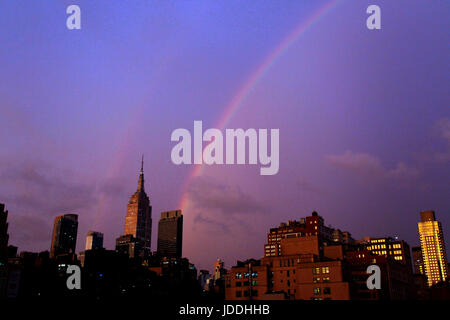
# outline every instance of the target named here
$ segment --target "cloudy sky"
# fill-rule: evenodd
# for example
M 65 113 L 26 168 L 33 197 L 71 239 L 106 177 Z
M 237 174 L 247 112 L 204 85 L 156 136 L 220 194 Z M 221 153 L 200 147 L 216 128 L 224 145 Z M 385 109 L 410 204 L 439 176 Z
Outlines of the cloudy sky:
M 77 250 L 84 249 L 87 230 L 104 232 L 106 247 L 112 249 L 116 237 L 122 234 L 128 198 L 136 190 L 141 154 L 145 155 L 146 188 L 153 204 L 153 247 L 156 251 L 157 221 L 161 211 L 182 208 L 184 216 L 184 255 L 200 268 L 212 269 L 215 258 L 222 258 L 228 267 L 240 259 L 262 257 L 268 230 L 283 221 L 302 218 L 317 210 L 327 224 L 351 232 L 356 239 L 366 236 L 398 236 L 412 245 L 418 245 L 417 226 L 420 210 L 433 209 L 443 224 L 445 237 L 450 240 L 450 170 L 449 23 L 450 5 L 448 1 L 363 1 L 357 0 L 319 1 L 114 1 L 107 0 L 46 1 L 5 0 L 0 3 L 0 199 L 9 209 L 10 243 L 19 246 L 19 250 L 49 250 L 54 216 L 64 213 L 77 213 L 80 221 Z M 171 161 L 171 132 L 179 127 L 193 131 L 193 120 L 202 120 L 204 129 L 218 126 L 231 102 L 275 52 L 277 57 L 259 76 L 227 123 L 225 128 L 280 128 L 280 170 L 276 176 L 260 176 L 259 165 L 229 165 L 205 167 L 196 175 L 194 166 L 176 166 Z M 371 31 L 366 28 L 366 6 L 375 3 L 382 9 L 382 30 Z M 81 7 L 82 30 L 66 29 L 66 7 L 75 2 Z M 309 26 L 284 48 L 285 41 L 304 23 Z

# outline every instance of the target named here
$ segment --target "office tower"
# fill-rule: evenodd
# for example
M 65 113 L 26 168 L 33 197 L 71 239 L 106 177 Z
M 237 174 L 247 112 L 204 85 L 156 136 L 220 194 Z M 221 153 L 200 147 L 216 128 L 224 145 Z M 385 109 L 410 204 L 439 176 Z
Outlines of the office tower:
M 50 254 L 52 258 L 53 258 L 61 254 L 74 254 L 75 252 L 78 224 L 78 215 L 74 214 L 65 214 L 56 217 L 54 223 L 51 248 Z
M 183 218 L 181 210 L 174 210 L 174 211 L 161 212 L 161 217 L 158 226 L 158 253 L 162 256 L 167 257 L 171 257 L 180 258 L 182 255 L 182 240 Z
M 89 231 L 86 238 L 86 246 L 85 250 L 90 250 L 103 248 L 103 233 L 93 231 Z
M 414 246 L 416 247 L 412 247 L 412 253 L 414 269 L 414 273 L 416 274 L 420 274 L 424 275 L 425 274 L 424 265 L 421 247 L 419 246 Z
M 141 168 L 138 183 L 137 191 L 131 196 L 127 208 L 127 212 L 125 222 L 124 235 L 132 235 L 136 240 L 140 249 L 139 256 L 147 257 L 150 253 L 151 245 L 151 235 L 152 225 L 150 200 L 145 191 L 144 182 L 143 161 L 142 157 Z
M 394 258 L 396 260 L 405 264 L 411 268 L 412 267 L 411 260 L 410 248 L 407 242 L 390 237 L 378 238 L 365 237 L 362 242 L 362 243 L 366 250 L 367 250 L 373 254 L 386 256 Z
M 8 211 L 4 209 L 6 208 L 4 204 L 0 203 L 0 263 L 2 259 L 6 259 L 7 256 L 9 235 L 8 234 L 8 222 L 7 224 Z
M 425 274 L 427 277 L 427 281 L 429 286 L 448 279 L 448 266 L 444 238 L 441 223 L 435 220 L 435 211 L 424 211 L 420 213 L 421 218 L 421 222 L 418 222 L 418 228 L 425 270 Z

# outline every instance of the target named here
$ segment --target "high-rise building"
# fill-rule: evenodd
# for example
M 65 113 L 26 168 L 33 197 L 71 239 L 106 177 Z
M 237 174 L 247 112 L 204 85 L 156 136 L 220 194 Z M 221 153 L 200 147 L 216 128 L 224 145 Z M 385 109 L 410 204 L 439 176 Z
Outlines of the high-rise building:
M 182 255 L 182 241 L 183 221 L 183 217 L 180 209 L 172 211 L 162 212 L 161 215 L 158 226 L 158 248 L 157 250 L 160 255 L 166 257 L 171 257 L 180 258 Z
M 6 259 L 7 255 L 8 247 L 8 242 L 9 238 L 8 231 L 8 222 L 7 224 L 8 211 L 4 209 L 6 208 L 4 204 L 0 203 L 0 263 L 2 259 Z
M 78 224 L 78 215 L 74 214 L 65 214 L 56 217 L 54 223 L 50 255 L 53 258 L 61 254 L 74 254 L 75 252 Z
M 421 220 L 418 224 L 418 228 L 423 259 L 427 281 L 429 286 L 448 279 L 448 266 L 444 238 L 441 223 L 435 219 L 435 211 L 424 211 L 420 213 Z
M 151 251 L 151 238 L 152 224 L 150 200 L 145 191 L 144 182 L 143 161 L 142 157 L 141 168 L 138 183 L 137 191 L 131 196 L 127 208 L 127 212 L 125 222 L 124 235 L 132 235 L 136 240 L 141 251 L 138 255 L 144 257 L 149 255 Z
M 414 273 L 416 274 L 420 274 L 424 275 L 425 273 L 424 265 L 421 247 L 419 246 L 414 246 L 416 247 L 412 247 L 412 253 L 414 269 Z
M 103 233 L 93 231 L 89 231 L 86 238 L 86 246 L 85 250 L 90 250 L 103 248 Z

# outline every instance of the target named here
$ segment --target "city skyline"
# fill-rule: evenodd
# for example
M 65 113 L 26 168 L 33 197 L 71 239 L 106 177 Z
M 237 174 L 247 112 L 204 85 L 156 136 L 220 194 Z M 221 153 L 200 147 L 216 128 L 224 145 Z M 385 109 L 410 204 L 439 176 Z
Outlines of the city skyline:
M 319 241 L 326 241 L 347 244 L 357 242 L 368 243 L 366 250 L 376 255 L 385 255 L 411 266 L 411 270 L 417 271 L 421 269 L 419 273 L 426 275 L 433 273 L 433 277 L 436 277 L 433 271 L 428 271 L 430 261 L 429 254 L 438 255 L 438 260 L 432 262 L 446 270 L 445 275 L 437 275 L 437 279 L 447 279 L 448 267 L 446 245 L 440 221 L 436 220 L 434 211 L 420 211 L 421 219 L 418 223 L 419 231 L 418 235 L 419 247 L 411 246 L 406 242 L 396 236 L 372 237 L 366 236 L 360 239 L 354 239 L 349 231 L 345 231 L 325 225 L 323 219 L 315 210 L 310 217 L 302 218 L 298 221 L 292 220 L 281 222 L 278 228 L 271 227 L 268 236 L 268 243 L 264 247 L 264 257 L 281 256 L 280 238 L 272 239 L 272 234 L 281 228 L 281 234 L 294 233 L 304 236 L 315 234 L 320 230 Z M 158 224 L 157 247 L 143 254 L 138 252 L 144 247 L 132 234 L 126 232 L 132 229 L 126 224 L 129 219 L 125 219 L 125 233 L 117 238 L 114 250 L 121 252 L 118 248 L 118 241 L 137 241 L 133 245 L 133 253 L 129 257 L 148 257 L 151 252 L 168 258 L 190 258 L 182 256 L 183 230 L 183 217 L 180 209 L 162 212 Z M 56 256 L 55 250 L 59 250 L 59 254 L 85 254 L 81 249 L 73 251 L 75 247 L 78 234 L 78 214 L 63 214 L 55 217 L 53 228 L 50 250 L 42 250 L 49 251 L 51 258 Z M 97 248 L 106 249 L 103 245 L 103 233 L 95 231 L 89 231 L 85 239 L 85 251 Z M 7 230 L 9 225 L 7 219 L 8 213 L 5 204 L 0 203 L 4 217 L 2 224 L 5 228 L 4 232 L 7 242 L 9 237 Z M 137 191 L 134 195 L 144 192 L 145 188 L 143 173 L 143 161 L 142 159 Z M 379 245 L 370 246 L 380 242 L 389 243 L 394 251 L 387 250 Z M 420 254 L 426 249 L 426 256 L 414 257 L 414 248 L 419 248 Z M 425 234 L 424 221 L 431 221 L 434 225 L 427 227 Z M 425 242 L 425 235 L 433 238 L 431 247 L 429 241 Z M 428 282 L 430 286 L 438 282 L 430 278 Z M 129 209 L 125 215 L 129 217 Z M 436 242 L 439 249 L 434 248 Z M 444 266 L 440 266 L 442 262 L 446 262 Z M 419 262 L 423 267 L 416 266 Z M 19 252 L 28 252 L 26 249 Z M 221 259 L 217 258 L 215 264 Z M 135 253 L 134 247 L 138 248 Z M 223 268 L 225 263 L 221 262 Z M 418 257 L 421 261 L 416 260 Z M 233 261 L 230 266 L 234 265 Z
M 90 1 L 80 0 L 83 22 L 81 30 L 66 30 L 65 3 L 6 1 L 0 12 L 0 38 L 6 50 L 1 51 L 0 96 L 0 202 L 7 204 L 10 242 L 25 251 L 41 251 L 50 249 L 53 218 L 64 213 L 78 214 L 77 251 L 85 247 L 85 236 L 89 230 L 103 232 L 105 248 L 114 248 L 116 238 L 123 234 L 127 203 L 135 189 L 141 153 L 146 157 L 146 187 L 154 213 L 182 209 L 184 230 L 183 253 L 200 269 L 210 269 L 218 257 L 228 266 L 238 260 L 263 256 L 267 230 L 283 221 L 296 220 L 314 211 L 326 217 L 327 222 L 350 232 L 354 238 L 398 236 L 412 247 L 418 245 L 417 217 L 420 211 L 435 210 L 445 234 L 450 234 L 449 191 L 450 127 L 447 50 L 449 3 L 433 2 L 424 7 L 423 1 L 378 1 L 383 11 L 383 28 L 372 32 L 365 27 L 367 1 L 266 2 L 259 4 L 234 1 L 207 3 L 203 1 L 162 3 L 154 6 L 137 2 L 99 6 Z M 177 128 L 191 128 L 194 121 L 202 121 L 204 128 L 280 128 L 280 171 L 274 176 L 259 176 L 259 166 L 177 166 L 172 163 L 170 134 Z M 158 220 L 153 218 L 152 251 L 156 250 Z
M 54 218 L 55 221 L 53 225 L 52 237 L 50 238 L 51 244 L 49 249 L 38 250 L 36 251 L 49 251 L 52 257 L 52 252 L 53 244 L 55 236 L 55 231 L 57 227 L 56 222 L 63 218 L 67 216 L 71 219 L 75 219 L 77 224 L 75 229 L 78 229 L 78 215 L 74 213 L 65 213 L 67 214 L 62 214 Z M 85 247 L 88 243 L 88 237 L 92 237 L 92 234 L 100 234 L 102 237 L 102 247 L 109 249 L 117 249 L 117 243 L 111 247 L 103 246 L 103 239 L 104 233 L 96 231 L 92 231 L 91 230 L 87 232 L 87 237 L 77 237 L 78 233 L 77 231 L 75 235 L 75 239 L 81 239 L 78 241 L 86 241 L 74 252 L 77 253 L 82 252 Z M 130 203 L 134 203 L 133 199 L 138 195 L 144 192 L 148 200 L 148 197 L 145 192 L 145 186 L 143 170 L 143 156 L 141 162 L 141 167 L 139 173 L 138 186 L 137 190 L 131 197 L 128 203 L 128 208 L 130 205 Z M 159 219 L 157 223 L 160 225 L 162 220 L 164 220 L 163 217 L 169 217 L 173 215 L 173 217 L 182 217 L 181 210 L 173 210 L 171 211 L 165 211 L 161 212 L 161 219 Z M 157 248 L 157 244 L 160 239 L 159 232 L 160 227 L 154 229 L 152 228 L 149 230 L 157 230 L 157 232 L 151 234 L 152 238 L 156 238 L 158 241 L 152 242 L 151 252 L 158 252 Z M 339 238 L 344 239 L 350 239 L 354 240 L 352 237 L 352 233 L 348 230 L 342 231 L 339 229 L 329 229 L 339 232 Z M 125 210 L 125 220 L 124 227 L 125 231 L 123 232 L 122 236 L 134 235 L 126 232 L 131 230 L 129 225 L 127 229 L 127 223 L 130 209 Z M 421 244 L 420 239 L 420 230 L 417 235 L 416 242 L 410 245 L 412 249 L 418 242 L 419 248 Z M 379 238 L 392 239 L 393 236 L 398 240 L 398 236 L 394 235 L 383 234 L 385 235 L 378 236 Z M 259 258 L 267 255 L 267 247 L 260 256 L 257 255 L 251 258 Z M 289 226 L 290 220 L 285 220 L 285 222 L 280 222 L 282 226 Z M 228 266 L 233 266 L 238 259 L 232 261 L 226 262 Z M 363 240 L 371 239 L 372 238 L 366 235 L 361 238 L 356 238 Z M 202 266 L 201 270 L 202 269 L 210 270 L 210 267 L 212 270 L 212 265 L 209 266 Z M 28 252 L 30 251 L 35 252 L 36 250 L 23 250 L 18 246 L 19 252 L 24 251 Z M 434 216 L 434 211 L 420 211 L 419 213 L 421 214 L 429 212 L 433 212 L 433 218 Z M 182 228 L 183 224 L 181 219 L 181 234 L 183 237 L 183 232 Z M 270 246 L 270 238 L 268 243 L 265 247 Z M 444 247 L 447 248 L 449 247 L 445 245 L 445 236 L 444 239 Z M 9 245 L 15 245 L 10 241 Z M 318 213 L 314 211 L 312 215 L 316 214 Z M 330 228 L 324 225 L 323 228 Z M 404 240 L 400 238 L 400 241 L 403 242 Z M 216 257 L 215 259 L 220 259 L 220 257 Z M 132 212 L 137 210 L 131 209 Z M 273 229 L 272 225 L 269 229 Z M 178 226 L 176 230 L 180 230 Z M 6 204 L 4 208 L 6 209 Z M 211 256 L 210 259 L 213 259 Z M 137 223 L 135 220 L 135 224 Z M 112 235 L 108 235 L 111 237 Z M 78 246 L 78 242 L 76 245 Z M 441 231 L 442 233 L 442 226 Z
M 192 294 L 202 292 L 197 290 L 202 288 L 209 294 L 221 296 L 228 300 L 392 300 L 445 298 L 446 293 L 439 288 L 448 288 L 448 263 L 445 252 L 445 242 L 442 228 L 433 211 L 421 211 L 418 225 L 421 245 L 418 250 L 401 239 L 391 237 L 354 239 L 349 232 L 325 224 L 324 218 L 314 211 L 311 215 L 297 221 L 291 220 L 270 229 L 267 235 L 268 243 L 264 245 L 264 257 L 257 259 L 250 258 L 243 261 L 238 261 L 228 271 L 220 259 L 215 261 L 213 274 L 201 269 L 197 288 L 180 286 L 184 290 L 192 290 Z M 197 270 L 187 257 L 181 256 L 182 215 L 180 210 L 161 213 L 158 231 L 158 250 L 151 255 L 140 252 L 143 247 L 141 242 L 131 234 L 126 234 L 118 238 L 115 250 L 106 250 L 102 246 L 103 234 L 89 231 L 86 241 L 87 248 L 77 256 L 74 249 L 77 236 L 78 218 L 76 214 L 66 214 L 55 217 L 51 251 L 37 253 L 22 251 L 17 257 L 17 247 L 3 243 L 0 248 L 2 252 L 0 266 L 8 271 L 8 267 L 20 273 L 20 265 L 26 261 L 30 264 L 33 259 L 47 261 L 44 266 L 54 265 L 60 273 L 70 263 L 80 264 L 90 274 L 93 281 L 86 292 L 93 292 L 96 278 L 102 284 L 103 270 L 107 270 L 109 284 L 114 269 L 125 272 L 129 266 L 139 267 L 148 277 L 140 279 L 149 284 L 155 275 L 161 279 L 175 280 L 178 276 L 189 274 L 190 279 L 196 281 Z M 17 297 L 19 292 L 23 296 L 29 289 L 28 282 L 19 289 L 14 281 L 20 278 L 12 277 L 5 288 L 5 281 L 2 286 L 8 297 Z M 380 269 L 382 287 L 372 290 L 366 282 L 368 266 Z M 0 223 L 0 238 L 8 239 L 5 204 L 0 203 L 1 212 L 4 217 Z M 143 189 L 143 178 L 138 185 Z M 128 291 L 122 286 L 121 294 Z M 113 264 L 108 267 L 108 262 L 107 258 Z

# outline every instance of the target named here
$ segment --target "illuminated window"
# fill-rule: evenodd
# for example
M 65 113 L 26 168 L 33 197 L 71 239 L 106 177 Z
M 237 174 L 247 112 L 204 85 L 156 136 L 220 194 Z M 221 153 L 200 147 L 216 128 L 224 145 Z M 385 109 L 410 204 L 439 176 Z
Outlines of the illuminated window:
M 322 267 L 322 273 L 329 273 L 330 271 L 328 266 L 324 266 L 326 267 Z

